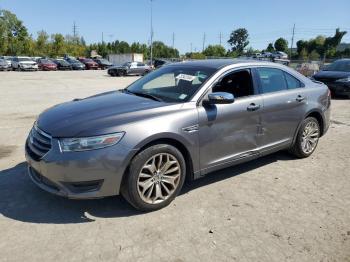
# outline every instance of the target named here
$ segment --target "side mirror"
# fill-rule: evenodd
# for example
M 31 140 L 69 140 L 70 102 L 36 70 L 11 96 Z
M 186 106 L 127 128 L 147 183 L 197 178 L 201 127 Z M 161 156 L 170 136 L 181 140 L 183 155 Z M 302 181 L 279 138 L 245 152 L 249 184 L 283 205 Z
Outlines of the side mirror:
M 205 105 L 206 104 L 211 104 L 209 105 L 216 104 L 230 104 L 234 102 L 234 98 L 233 94 L 225 92 L 215 92 L 208 95 L 208 99 L 203 101 Z

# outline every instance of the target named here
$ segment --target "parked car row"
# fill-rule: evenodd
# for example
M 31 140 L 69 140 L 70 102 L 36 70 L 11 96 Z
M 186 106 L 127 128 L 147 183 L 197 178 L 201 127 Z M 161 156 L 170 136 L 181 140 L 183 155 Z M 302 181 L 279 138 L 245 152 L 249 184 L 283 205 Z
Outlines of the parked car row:
M 79 58 L 69 57 L 53 59 L 49 58 L 39 58 L 23 56 L 9 57 L 11 56 L 0 56 L 0 70 L 5 71 L 13 70 L 16 71 L 33 71 L 42 70 L 46 71 L 63 70 L 95 70 L 100 69 L 104 70 L 112 66 L 112 63 L 105 59 L 101 58 L 97 58 L 93 59 L 89 58 Z

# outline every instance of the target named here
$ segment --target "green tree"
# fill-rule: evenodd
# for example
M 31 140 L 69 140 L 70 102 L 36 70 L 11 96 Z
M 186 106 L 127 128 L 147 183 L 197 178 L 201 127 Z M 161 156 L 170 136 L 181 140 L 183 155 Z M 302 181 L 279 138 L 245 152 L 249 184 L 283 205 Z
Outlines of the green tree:
M 278 51 L 287 52 L 288 50 L 288 41 L 283 38 L 279 38 L 275 41 L 274 46 L 275 50 Z
M 206 47 L 206 48 L 203 52 L 204 55 L 208 57 L 222 57 L 226 56 L 226 51 L 224 47 L 220 45 L 210 45 Z
M 48 42 L 49 36 L 46 32 L 42 30 L 37 33 L 37 38 L 35 43 L 36 55 L 43 56 L 45 56 L 49 54 L 49 47 Z
M 66 55 L 65 44 L 65 40 L 63 35 L 58 33 L 56 34 L 51 35 L 52 42 L 51 45 L 51 56 L 53 57 L 60 56 L 64 56 L 65 53 Z
M 18 19 L 16 15 L 6 10 L 2 10 L 2 17 L 0 20 L 0 47 L 3 53 L 9 55 L 19 55 L 24 54 L 27 50 L 31 40 L 27 30 L 22 21 Z
M 334 36 L 332 37 L 327 37 L 324 42 L 324 54 L 323 59 L 327 58 L 326 57 L 326 55 L 331 56 L 335 55 L 336 51 L 336 48 L 340 43 L 343 37 L 347 32 L 345 31 L 341 31 L 339 30 L 341 29 L 337 28 Z
M 231 32 L 228 42 L 231 46 L 232 51 L 237 51 L 237 52 L 240 56 L 244 51 L 245 47 L 248 46 L 249 42 L 248 39 L 249 35 L 247 29 L 243 28 L 239 28 L 234 31 Z
M 272 43 L 269 43 L 267 48 L 266 51 L 269 52 L 274 52 L 275 51 L 274 47 Z

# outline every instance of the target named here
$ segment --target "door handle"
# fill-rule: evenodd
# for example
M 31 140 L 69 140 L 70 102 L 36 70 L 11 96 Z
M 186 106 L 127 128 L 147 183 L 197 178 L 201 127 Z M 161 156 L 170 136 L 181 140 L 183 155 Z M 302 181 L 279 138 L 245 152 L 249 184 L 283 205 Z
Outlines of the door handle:
M 305 100 L 307 98 L 304 96 L 298 95 L 296 99 L 297 102 L 301 102 Z
M 255 111 L 259 109 L 260 109 L 260 105 L 254 104 L 256 103 L 251 103 L 247 108 L 248 111 Z

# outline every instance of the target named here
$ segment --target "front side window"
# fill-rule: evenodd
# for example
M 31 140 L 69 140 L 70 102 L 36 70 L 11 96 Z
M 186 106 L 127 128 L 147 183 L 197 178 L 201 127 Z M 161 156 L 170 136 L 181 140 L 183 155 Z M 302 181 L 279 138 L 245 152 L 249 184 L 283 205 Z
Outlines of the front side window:
M 135 94 L 140 93 L 156 97 L 165 102 L 186 102 L 190 100 L 196 92 L 200 89 L 203 84 L 216 70 L 212 68 L 177 65 L 175 66 L 171 66 L 163 67 L 141 78 L 129 86 L 129 87 L 125 90 Z
M 282 70 L 273 68 L 257 68 L 258 76 L 260 80 L 262 91 L 264 93 L 279 92 L 277 91 L 287 90 L 287 85 L 285 79 L 284 73 Z
M 233 94 L 235 98 L 243 97 L 247 96 L 254 95 L 254 89 L 250 70 L 246 69 L 245 70 L 241 70 L 230 73 L 226 75 L 213 87 L 212 92 L 225 92 Z

